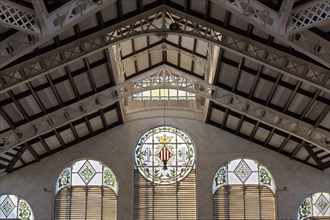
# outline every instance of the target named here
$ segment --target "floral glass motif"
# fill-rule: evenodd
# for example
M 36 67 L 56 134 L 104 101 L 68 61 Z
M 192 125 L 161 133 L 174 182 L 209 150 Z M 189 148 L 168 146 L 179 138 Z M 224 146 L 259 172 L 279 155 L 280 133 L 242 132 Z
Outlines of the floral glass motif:
M 10 213 L 14 210 L 15 206 L 13 202 L 8 195 L 2 203 L 1 202 L 0 208 L 3 214 L 7 217 L 8 217 Z
M 20 219 L 26 220 L 30 220 L 32 215 L 32 212 L 30 207 L 24 200 L 20 200 L 19 202 L 18 209 L 19 207 L 18 211 L 18 215 Z
M 147 179 L 152 182 L 159 184 L 172 184 L 180 181 L 190 173 L 193 168 L 195 160 L 195 152 L 193 144 L 188 136 L 183 132 L 175 128 L 167 126 L 163 126 L 161 127 L 157 127 L 146 132 L 140 139 L 135 149 L 135 164 L 140 173 Z
M 14 219 L 29 220 L 33 220 L 34 216 L 31 208 L 27 202 L 21 198 L 17 196 L 13 195 L 1 195 L 0 198 L 0 219 Z
M 263 166 L 258 162 L 253 160 L 247 159 L 237 159 L 229 162 L 221 167 L 217 172 L 213 180 L 213 184 L 212 189 L 213 194 L 221 187 L 225 185 L 233 185 L 237 184 L 252 185 L 262 185 L 268 187 L 275 194 L 276 187 L 273 178 L 268 169 Z
M 298 209 L 297 219 L 300 220 L 307 219 L 310 217 L 329 217 L 330 220 L 330 193 L 326 192 L 321 192 L 319 193 L 315 193 L 307 197 L 301 204 Z
M 56 185 L 57 183 L 57 188 L 61 189 L 69 185 L 71 181 L 70 178 L 71 180 L 71 170 L 69 166 L 68 168 L 64 169 L 61 173 L 58 179 Z
M 109 187 L 115 188 L 116 186 L 116 180 L 114 175 L 110 169 L 106 168 L 105 167 L 103 174 L 103 184 Z
M 66 187 L 69 188 L 72 186 L 84 185 L 93 186 L 103 186 L 111 188 L 117 195 L 118 191 L 118 184 L 116 178 L 111 169 L 102 163 L 98 161 L 94 160 L 80 160 L 72 163 L 62 171 L 57 180 L 55 194 L 57 194 L 61 189 Z
M 322 213 L 323 216 L 329 208 L 330 205 L 328 200 L 327 200 L 323 194 L 321 194 L 317 200 L 315 204 L 316 208 Z
M 244 160 L 241 160 L 239 164 L 235 169 L 234 172 L 237 177 L 244 183 L 252 173 L 252 171 L 249 166 L 248 166 Z
M 312 205 L 311 198 L 306 198 L 302 204 L 300 206 L 298 212 L 300 217 L 299 219 L 305 218 L 312 217 Z
M 78 173 L 81 178 L 85 183 L 86 184 L 88 184 L 91 179 L 96 175 L 96 172 L 92 165 L 88 162 L 90 161 L 86 161 L 79 171 Z
M 227 174 L 226 167 L 224 166 L 219 169 L 219 170 L 216 174 L 215 178 L 214 179 L 215 186 L 220 188 L 222 186 L 227 184 L 227 177 L 228 179 Z

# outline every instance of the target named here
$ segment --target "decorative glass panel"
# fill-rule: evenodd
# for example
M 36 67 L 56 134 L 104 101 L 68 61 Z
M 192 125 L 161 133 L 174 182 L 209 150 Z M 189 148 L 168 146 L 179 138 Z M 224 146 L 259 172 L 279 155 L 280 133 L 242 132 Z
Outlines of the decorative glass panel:
M 34 218 L 33 213 L 31 208 L 27 202 L 21 198 L 14 195 L 1 195 L 0 198 L 0 219 L 16 219 L 29 220 L 33 220 Z
M 56 189 L 55 194 L 57 194 L 61 189 L 66 187 L 69 188 L 72 186 L 82 186 L 86 185 L 91 186 L 103 186 L 111 188 L 117 195 L 118 189 L 118 184 L 114 175 L 110 169 L 102 163 L 98 161 L 92 160 L 81 160 L 71 164 L 66 168 L 62 171 L 57 180 L 56 185 Z
M 195 152 L 193 144 L 188 136 L 181 131 L 175 128 L 166 126 L 163 126 L 152 129 L 144 134 L 139 140 L 135 150 L 135 160 L 136 166 L 141 174 L 147 179 L 152 182 L 160 184 L 171 184 L 180 181 L 188 175 L 194 166 L 195 158 Z
M 138 93 L 133 94 L 133 100 L 195 100 L 195 94 L 180 90 L 172 89 L 153 89 L 155 90 L 146 91 Z M 164 83 L 170 84 L 171 82 L 175 82 L 180 84 L 180 86 L 184 87 L 188 87 L 188 85 L 192 83 L 188 81 L 170 73 L 166 72 L 165 75 L 158 75 L 145 78 L 141 84 L 135 86 L 138 88 L 148 88 L 151 84 L 166 82 Z
M 330 193 L 324 192 L 321 193 L 316 193 L 309 196 L 303 201 L 299 207 L 297 217 L 299 220 L 303 219 L 307 219 L 311 217 L 329 217 L 330 220 Z
M 151 90 L 151 92 L 145 92 L 137 93 L 133 94 L 133 100 L 195 100 L 195 94 L 184 91 L 171 89 L 157 89 L 155 90 Z
M 263 185 L 271 189 L 274 194 L 276 189 L 275 184 L 273 178 L 268 169 L 263 166 L 258 162 L 253 160 L 247 159 L 237 159 L 232 161 L 231 161 L 220 168 L 217 172 L 214 178 L 212 190 L 213 194 L 221 187 L 225 185 L 234 185 L 238 184 L 251 185 Z

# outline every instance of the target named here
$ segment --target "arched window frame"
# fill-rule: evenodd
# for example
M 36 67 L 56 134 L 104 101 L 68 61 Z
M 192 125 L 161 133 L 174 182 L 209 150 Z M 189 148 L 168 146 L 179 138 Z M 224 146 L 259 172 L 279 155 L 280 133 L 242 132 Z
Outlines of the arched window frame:
M 260 185 L 268 187 L 275 195 L 276 193 L 276 187 L 274 179 L 272 175 L 268 169 L 257 161 L 249 159 L 243 158 L 239 158 L 241 159 L 236 159 L 232 160 L 221 167 L 216 173 L 213 179 L 212 194 L 214 195 L 217 190 L 222 187 L 228 185 L 234 185 L 238 184 L 247 185 Z M 241 171 L 237 168 L 242 165 L 247 165 L 251 172 L 248 177 L 242 178 L 238 177 L 238 172 Z M 236 175 L 236 179 L 234 179 L 235 177 Z M 256 177 L 257 174 L 257 179 Z
M 330 193 L 328 192 L 319 192 L 310 195 L 304 199 L 302 203 L 300 205 L 297 212 L 297 219 L 299 220 L 303 220 L 315 217 L 330 217 Z
M 192 220 L 197 218 L 196 191 L 196 182 L 195 163 L 196 161 L 195 148 L 191 138 L 184 132 L 177 128 L 169 126 L 157 126 L 159 127 L 152 128 L 143 134 L 139 140 L 134 150 L 135 154 L 134 181 L 134 219 L 162 219 L 166 220 L 171 219 L 187 219 Z M 185 158 L 186 163 L 189 166 L 180 166 L 176 172 L 177 176 L 170 181 L 166 180 L 160 182 L 157 177 L 149 176 L 143 171 L 139 171 L 139 165 L 143 164 L 147 154 L 148 155 L 154 157 L 159 157 L 159 153 L 163 151 L 163 155 L 166 155 L 165 146 L 174 145 L 177 142 L 173 139 L 180 140 L 177 145 L 188 143 L 189 146 L 182 148 L 178 146 L 171 149 L 171 154 L 174 154 L 178 157 L 173 157 L 172 161 L 165 162 L 160 159 L 156 168 L 159 168 Z M 142 145 L 150 137 L 159 141 L 153 142 L 153 146 L 152 149 L 143 149 Z M 172 132 L 178 136 L 171 139 L 173 141 L 164 141 L 169 137 L 163 136 L 163 130 Z M 144 150 L 150 151 L 149 154 L 144 153 L 144 158 L 137 159 Z M 147 168 L 153 171 L 153 166 L 145 166 L 141 169 Z M 182 169 L 187 169 L 184 175 L 180 175 Z M 176 136 L 172 134 L 167 134 L 167 136 Z M 148 162 L 150 165 L 155 163 Z M 163 147 L 156 146 L 160 144 Z
M 62 171 L 58 177 L 56 182 L 55 193 L 55 197 L 61 189 L 65 188 L 69 188 L 72 186 L 101 186 L 111 188 L 117 196 L 119 187 L 117 180 L 112 170 L 103 163 L 99 161 L 91 159 L 82 159 L 71 163 L 65 168 Z M 86 165 L 88 165 L 88 163 L 91 164 L 96 172 L 90 179 L 82 179 L 83 172 L 81 169 Z M 94 166 L 97 164 L 97 167 Z
M 184 179 L 191 171 L 195 166 L 196 155 L 196 151 L 193 143 L 190 137 L 184 132 L 177 128 L 169 126 L 159 126 L 149 130 L 141 136 L 135 148 L 135 166 L 144 177 L 150 181 L 157 184 L 172 184 L 180 181 Z M 176 139 L 173 143 L 174 144 L 178 144 L 177 141 L 178 136 L 182 140 L 182 144 L 185 144 L 187 148 L 186 158 L 188 158 L 186 165 L 179 167 L 182 168 L 178 173 L 179 168 L 178 163 L 178 155 L 182 159 L 178 151 L 177 145 L 175 146 L 176 152 L 172 152 L 175 156 L 176 162 L 175 179 L 171 181 L 170 176 L 168 181 L 164 181 L 160 178 L 153 174 L 153 170 L 150 174 L 149 168 L 155 169 L 154 162 L 154 155 L 152 158 L 152 165 L 146 165 L 144 160 L 146 156 L 147 152 L 144 152 L 143 149 L 146 141 L 150 138 L 155 139 L 156 135 L 157 134 L 161 135 L 163 133 L 171 133 L 175 135 Z M 153 151 L 157 143 L 151 143 Z M 152 151 L 152 156 L 156 153 Z M 171 140 L 168 144 L 172 144 Z M 167 141 L 164 145 L 165 147 L 167 143 L 168 145 Z
M 18 196 L 10 194 L 2 194 L 4 195 L 0 195 L 0 219 L 15 219 L 30 220 L 34 220 L 34 217 L 33 212 L 30 206 L 25 200 Z M 10 208 L 7 212 L 5 209 L 7 209 Z

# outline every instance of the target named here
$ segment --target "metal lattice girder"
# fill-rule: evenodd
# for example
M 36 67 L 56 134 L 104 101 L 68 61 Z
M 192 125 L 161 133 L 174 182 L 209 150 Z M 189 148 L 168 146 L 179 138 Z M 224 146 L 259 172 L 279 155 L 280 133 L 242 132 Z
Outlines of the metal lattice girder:
M 41 30 L 36 14 L 33 9 L 28 8 L 14 3 L 7 0 L 4 0 L 0 1 L 0 24 L 28 33 L 28 34 L 41 35 Z
M 289 38 L 288 33 L 282 33 L 280 29 L 282 24 L 281 25 L 282 18 L 280 14 L 276 12 L 264 5 L 261 1 L 255 0 L 210 0 L 213 2 L 224 8 L 229 11 L 235 15 L 240 17 L 246 21 L 254 25 L 261 30 L 273 36 L 284 43 L 292 47 L 296 50 L 308 56 L 329 68 L 330 68 L 330 56 L 320 56 L 316 53 L 314 48 L 317 48 L 318 41 L 314 41 L 310 40 L 310 44 L 314 44 L 314 47 L 312 49 L 310 46 L 306 47 L 306 45 L 302 44 L 298 41 L 292 41 L 292 38 Z M 321 49 L 326 51 L 325 54 L 330 54 L 330 51 L 328 47 Z M 317 9 L 317 13 L 323 13 L 325 12 Z M 289 17 L 288 22 L 293 21 Z M 319 36 L 318 39 L 322 39 Z M 325 1 L 330 1 L 328 0 L 322 0 Z
M 271 47 L 221 27 L 209 23 L 166 6 L 161 6 L 139 16 L 139 19 L 135 18 L 128 19 L 120 25 L 107 28 L 80 39 L 37 57 L 7 69 L 0 72 L 0 76 L 4 79 L 5 83 L 0 86 L 0 93 L 4 93 L 18 85 L 32 80 L 39 76 L 44 75 L 70 64 L 78 60 L 89 56 L 110 46 L 125 40 L 139 36 L 155 34 L 160 35 L 165 35 L 172 34 L 193 37 L 213 43 L 221 48 L 265 66 L 278 72 L 305 82 L 330 93 L 330 75 L 328 70 L 319 66 L 283 52 Z M 172 19 L 176 19 L 180 26 L 180 30 L 174 31 L 169 29 L 169 24 L 173 23 Z M 20 72 L 27 73 L 23 77 Z M 40 63 L 46 64 L 41 66 Z
M 97 1 L 91 0 L 72 0 L 51 13 L 42 12 L 43 7 L 37 2 L 41 0 L 33 0 L 33 4 L 36 8 L 37 14 L 32 10 L 32 14 L 26 16 L 33 18 L 33 22 L 29 22 L 34 24 L 33 31 L 26 31 L 23 33 L 17 33 L 12 36 L 5 42 L 0 42 L 0 61 L 1 59 L 0 69 L 21 56 L 46 43 L 59 34 L 91 15 L 115 2 L 117 0 L 101 0 Z M 7 5 L 8 1 L 0 1 L 0 14 L 2 17 L 1 11 L 5 11 L 4 16 L 7 16 L 8 10 L 13 12 L 13 9 L 6 9 L 3 5 Z M 16 29 L 24 27 L 26 18 L 22 18 L 25 22 L 13 22 L 17 25 Z M 19 15 L 24 13 L 22 10 L 14 13 Z M 37 24 L 39 28 L 36 32 Z M 30 11 L 32 9 L 25 9 Z M 42 19 L 40 21 L 36 18 Z M 31 34 L 36 36 L 30 36 Z
M 325 60 L 326 60 L 330 61 L 330 42 L 325 39 L 320 37 L 314 33 L 310 31 L 303 31 L 298 33 L 290 35 L 288 38 L 293 42 L 302 46 L 305 48 L 308 48 L 308 50 L 312 51 L 318 56 Z
M 202 71 L 206 72 L 207 69 L 209 64 L 207 59 L 202 58 L 198 56 L 186 51 L 174 46 L 172 46 L 166 43 L 161 43 L 163 44 L 160 44 L 135 54 L 130 57 L 121 60 L 121 65 L 123 70 L 125 71 L 125 64 L 133 62 L 139 58 L 150 53 L 152 56 L 154 52 L 171 51 L 179 53 L 183 56 L 184 56 L 194 61 Z
M 286 34 L 291 34 L 302 31 L 317 25 L 324 24 L 329 24 L 330 20 L 330 0 L 314 0 L 310 2 L 295 8 L 292 10 L 287 28 Z
M 238 112 L 263 123 L 290 134 L 309 143 L 319 147 L 325 151 L 330 152 L 328 132 L 286 115 L 235 94 L 234 93 L 213 85 L 167 65 L 162 66 L 141 74 L 116 86 L 110 88 L 63 108 L 25 124 L 13 130 L 6 132 L 1 135 L 1 139 L 4 143 L 1 155 L 14 147 L 22 144 L 27 141 L 94 112 L 101 108 L 104 108 L 123 98 L 145 91 L 164 88 L 181 90 L 193 93 Z
M 280 30 L 279 30 L 281 35 L 285 35 L 286 33 L 287 25 L 292 9 L 294 5 L 294 1 L 290 0 L 283 0 L 281 4 L 280 10 L 279 12 L 280 18 L 280 22 L 279 24 Z

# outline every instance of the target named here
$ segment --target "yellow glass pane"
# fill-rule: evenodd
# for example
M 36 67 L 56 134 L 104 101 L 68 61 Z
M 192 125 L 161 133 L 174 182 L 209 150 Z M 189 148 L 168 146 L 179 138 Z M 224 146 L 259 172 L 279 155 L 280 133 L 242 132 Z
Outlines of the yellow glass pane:
M 162 89 L 160 90 L 161 96 L 168 96 L 169 90 L 167 89 Z
M 159 96 L 159 90 L 152 90 L 151 93 L 152 96 Z

